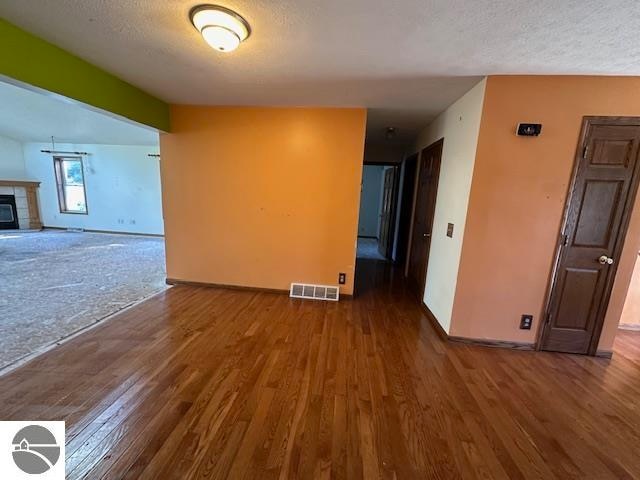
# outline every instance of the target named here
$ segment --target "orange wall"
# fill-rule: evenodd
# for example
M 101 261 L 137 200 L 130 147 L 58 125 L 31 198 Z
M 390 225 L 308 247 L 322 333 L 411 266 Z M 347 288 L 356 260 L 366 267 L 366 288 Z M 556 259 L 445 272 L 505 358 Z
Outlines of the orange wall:
M 361 173 L 362 169 L 366 113 L 363 109 L 218 107 L 171 106 L 172 133 L 160 135 L 161 163 L 168 277 L 188 281 L 288 290 L 291 282 L 304 282 L 336 285 L 339 272 L 347 272 L 347 283 L 340 291 L 351 295 L 353 287 Z
M 625 77 L 533 76 L 492 76 L 487 83 L 458 280 L 452 318 L 451 335 L 457 336 L 525 342 L 534 342 L 544 309 L 545 296 L 574 160 L 582 119 L 584 115 L 624 116 L 640 116 L 640 78 Z M 640 242 L 640 206 L 637 202 L 617 274 L 599 348 L 606 350 L 611 349 Z M 542 136 L 535 138 L 517 137 L 514 132 L 518 121 L 543 123 Z M 525 313 L 535 314 L 535 327 L 532 331 L 518 330 L 520 316 Z

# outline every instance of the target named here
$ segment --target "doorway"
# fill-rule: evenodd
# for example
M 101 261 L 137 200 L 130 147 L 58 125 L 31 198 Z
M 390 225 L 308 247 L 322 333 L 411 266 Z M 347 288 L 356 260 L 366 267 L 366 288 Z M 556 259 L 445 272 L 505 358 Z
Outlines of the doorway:
M 83 329 L 90 328 L 128 305 L 168 288 L 166 284 L 164 229 L 162 213 L 158 132 L 47 94 L 0 81 L 0 146 L 0 279 L 0 371 L 4 371 L 58 344 Z
M 395 235 L 395 227 L 398 174 L 399 166 L 395 165 L 365 164 L 363 168 L 359 219 L 358 228 L 358 242 L 357 257 L 374 260 L 387 261 L 392 260 Z
M 618 328 L 624 330 L 640 331 L 640 251 L 639 255 L 636 259 L 632 275 L 632 279 L 627 292 L 623 309 Z
M 417 186 L 410 247 L 409 248 L 409 258 L 407 266 L 407 275 L 409 287 L 420 299 L 424 293 L 435 210 L 443 142 L 443 138 L 422 150 L 420 156 Z
M 578 146 L 572 182 L 568 196 L 546 311 L 546 321 L 541 332 L 539 348 L 543 350 L 595 355 L 606 312 L 640 177 L 640 163 L 638 159 L 640 147 L 640 118 L 616 117 L 585 117 Z

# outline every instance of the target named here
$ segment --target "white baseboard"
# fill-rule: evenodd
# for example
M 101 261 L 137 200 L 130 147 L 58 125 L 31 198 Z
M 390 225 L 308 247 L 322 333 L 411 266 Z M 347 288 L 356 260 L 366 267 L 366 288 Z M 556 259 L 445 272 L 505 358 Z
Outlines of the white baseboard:
M 619 324 L 618 328 L 622 330 L 640 331 L 640 324 Z

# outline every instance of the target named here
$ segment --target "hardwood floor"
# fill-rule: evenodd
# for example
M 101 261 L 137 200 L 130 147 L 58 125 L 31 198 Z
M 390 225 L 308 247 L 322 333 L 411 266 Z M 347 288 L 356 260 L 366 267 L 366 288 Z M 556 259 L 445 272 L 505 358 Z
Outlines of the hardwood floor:
M 359 264 L 358 298 L 337 303 L 291 300 L 284 295 L 176 286 L 0 378 L 0 418 L 4 420 L 67 420 L 67 474 L 70 479 L 306 478 L 571 479 L 640 478 L 640 332 L 620 332 L 613 360 L 557 354 L 503 350 L 443 342 L 407 292 L 398 273 L 372 260 Z

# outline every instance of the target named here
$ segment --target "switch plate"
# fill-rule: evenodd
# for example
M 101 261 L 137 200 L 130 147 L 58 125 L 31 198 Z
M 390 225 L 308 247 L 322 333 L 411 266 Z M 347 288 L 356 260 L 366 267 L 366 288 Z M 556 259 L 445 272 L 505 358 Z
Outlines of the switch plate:
M 346 284 L 346 273 L 339 273 L 339 278 L 338 282 L 341 286 L 342 285 Z
M 524 314 L 523 316 L 522 314 L 520 325 L 520 329 L 530 330 L 532 326 L 533 320 L 533 315 Z
M 450 223 L 448 223 L 447 230 L 447 234 L 446 232 L 447 237 L 453 238 L 454 226 L 454 224 Z

